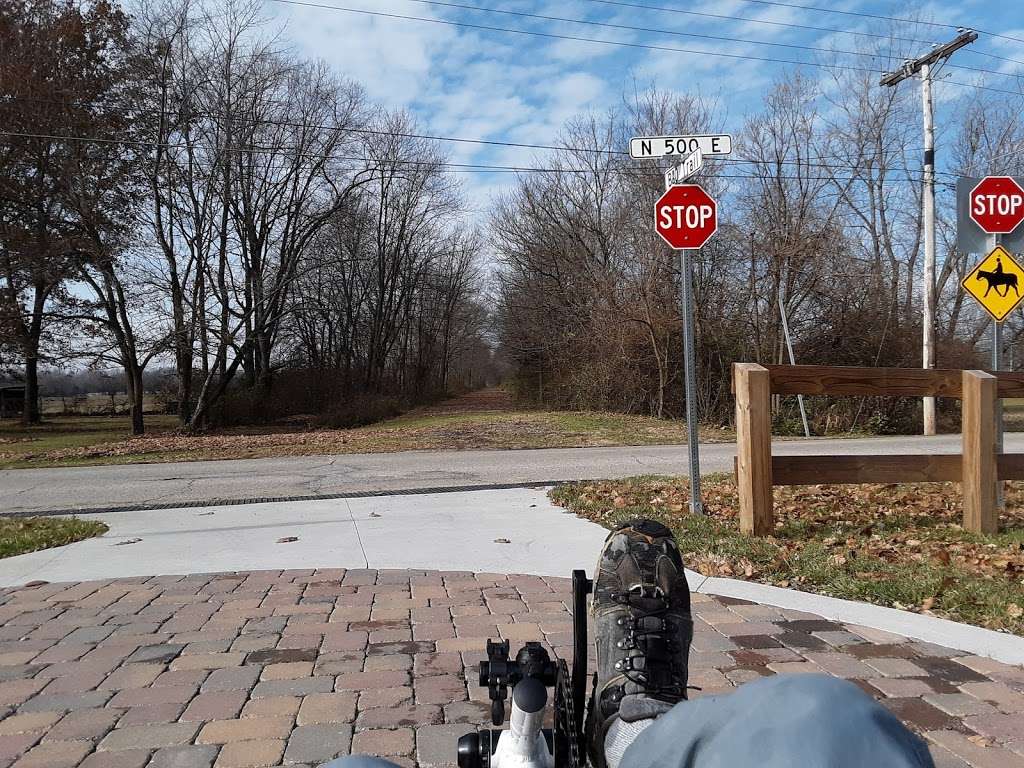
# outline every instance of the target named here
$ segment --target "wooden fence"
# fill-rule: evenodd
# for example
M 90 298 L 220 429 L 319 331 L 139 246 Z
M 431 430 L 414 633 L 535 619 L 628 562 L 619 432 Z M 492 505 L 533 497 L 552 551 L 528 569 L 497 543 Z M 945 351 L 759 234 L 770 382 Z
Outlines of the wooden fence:
M 766 536 L 774 531 L 772 486 L 789 485 L 957 481 L 962 483 L 964 529 L 978 532 L 996 532 L 998 520 L 996 480 L 1024 480 L 1024 454 L 997 454 L 995 408 L 997 397 L 1024 397 L 1024 374 L 970 370 L 940 370 L 814 366 L 767 366 L 737 362 L 733 367 L 733 385 L 736 402 L 737 455 L 736 466 L 742 532 Z M 945 397 L 962 399 L 962 454 L 841 455 L 821 456 L 771 456 L 771 422 L 770 399 L 772 394 L 796 395 Z

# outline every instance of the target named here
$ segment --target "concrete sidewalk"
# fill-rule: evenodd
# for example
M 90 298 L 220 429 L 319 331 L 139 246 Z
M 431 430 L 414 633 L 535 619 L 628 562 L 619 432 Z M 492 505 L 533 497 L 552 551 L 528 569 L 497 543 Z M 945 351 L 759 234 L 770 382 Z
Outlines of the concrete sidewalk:
M 111 526 L 107 535 L 62 547 L 0 560 L 0 586 L 13 586 L 36 580 L 56 582 L 143 576 L 265 569 L 321 568 L 435 568 L 564 576 L 574 568 L 591 568 L 605 536 L 605 530 L 551 505 L 543 488 L 272 503 L 114 513 L 96 516 Z

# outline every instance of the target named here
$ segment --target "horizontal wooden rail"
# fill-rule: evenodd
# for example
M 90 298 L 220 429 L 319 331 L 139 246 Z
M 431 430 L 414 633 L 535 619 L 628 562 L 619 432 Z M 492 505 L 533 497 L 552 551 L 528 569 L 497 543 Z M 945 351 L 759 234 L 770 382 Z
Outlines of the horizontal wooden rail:
M 954 398 L 962 398 L 962 371 L 957 369 L 860 368 L 856 367 L 803 365 L 768 365 L 771 393 L 786 395 L 877 396 L 900 396 L 915 397 L 930 396 Z M 998 397 L 1024 397 L 1024 373 L 999 372 L 996 376 Z
M 1024 480 L 1024 454 L 1000 454 L 996 456 L 997 464 L 998 480 L 1013 480 L 1015 481 Z
M 733 381 L 736 403 L 737 445 L 736 471 L 741 531 L 752 535 L 770 535 L 774 530 L 772 486 L 799 485 L 928 482 L 960 482 L 963 501 L 963 528 L 972 532 L 993 533 L 998 529 L 997 489 L 1001 480 L 1024 480 L 1024 454 L 997 454 L 995 408 L 1000 398 L 1024 396 L 1024 374 L 967 370 L 936 370 L 818 366 L 763 366 L 752 363 L 733 364 Z M 770 394 L 902 397 L 936 396 L 962 399 L 961 454 L 838 455 L 826 456 L 772 456 L 770 440 L 771 423 Z
M 772 486 L 883 483 L 934 482 L 960 482 L 962 478 L 962 457 L 958 454 L 896 454 L 888 455 L 776 456 L 772 457 Z M 998 476 L 999 480 L 1024 480 L 1024 454 L 1004 454 L 997 457 Z
M 960 481 L 962 474 L 962 460 L 960 455 L 903 454 L 899 455 L 841 455 L 819 456 L 772 456 L 772 485 L 796 485 L 931 482 Z

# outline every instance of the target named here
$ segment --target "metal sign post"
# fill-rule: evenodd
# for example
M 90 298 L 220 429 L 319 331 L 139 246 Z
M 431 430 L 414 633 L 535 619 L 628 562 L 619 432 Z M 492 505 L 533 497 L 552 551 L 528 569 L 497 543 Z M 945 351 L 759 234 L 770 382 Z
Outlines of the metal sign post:
M 692 514 L 703 515 L 699 453 L 699 417 L 697 405 L 696 361 L 695 352 L 695 320 L 691 255 L 694 248 L 679 248 L 680 298 L 682 309 L 684 378 L 690 486 L 690 510 Z M 703 148 L 718 150 L 731 149 L 731 137 L 716 137 L 691 137 L 659 138 L 649 143 L 657 143 L 660 151 L 666 154 L 674 154 L 681 151 L 684 147 L 689 148 L 689 153 L 683 161 L 672 167 L 665 174 L 666 193 L 703 168 L 704 155 Z M 642 140 L 643 150 L 652 152 L 647 140 Z M 635 150 L 631 142 L 631 153 Z M 693 225 L 692 221 L 687 223 L 688 227 Z
M 674 249 L 679 251 L 680 290 L 682 310 L 684 372 L 691 496 L 690 507 L 692 514 L 703 514 L 700 484 L 699 439 L 699 417 L 697 403 L 696 358 L 695 351 L 695 320 L 692 269 L 692 255 L 714 235 L 718 227 L 717 204 L 698 184 L 667 184 L 667 190 L 655 205 L 655 230 Z
M 692 277 L 691 249 L 681 249 L 679 259 L 683 324 L 686 423 L 687 421 L 690 486 L 690 508 L 692 514 L 703 514 L 699 452 L 699 419 L 697 403 L 696 363 L 694 342 L 695 330 L 695 322 Z
M 1004 453 L 1003 405 L 998 393 L 995 399 L 995 451 L 998 460 L 998 455 Z M 1001 367 L 1002 345 L 1002 323 L 993 318 L 993 333 L 992 366 L 993 372 L 997 373 Z M 996 504 L 999 509 L 1005 509 L 1005 501 L 1002 481 L 997 478 L 996 483 Z M 1000 234 L 991 234 L 990 239 L 991 251 L 999 246 L 1001 238 Z
M 981 232 L 986 233 L 987 256 L 967 274 L 961 283 L 966 293 L 973 296 L 993 318 L 992 339 L 992 370 L 997 373 L 1002 366 L 1002 323 L 1024 299 L 1020 291 L 1024 283 L 1024 268 L 1003 244 L 1004 234 L 1011 249 L 1019 241 L 1024 221 L 1024 186 L 1016 179 L 1006 176 L 989 176 L 979 180 L 959 179 L 957 186 L 958 222 L 957 235 L 958 247 L 968 252 L 975 243 L 979 243 Z M 1002 454 L 1004 446 L 1002 400 L 997 394 L 995 400 L 995 454 Z M 1002 480 L 996 480 L 996 502 L 1000 509 L 1005 508 Z
M 732 152 L 732 137 L 726 134 L 716 135 L 635 137 L 629 143 L 630 156 L 635 159 L 652 159 L 675 155 L 686 155 L 685 159 L 668 170 L 665 175 L 666 192 L 655 204 L 655 229 L 665 242 L 679 253 L 680 297 L 682 308 L 684 380 L 691 497 L 690 508 L 692 514 L 704 514 L 701 492 L 701 480 L 699 456 L 699 423 L 695 344 L 695 319 L 692 257 L 718 230 L 717 202 L 699 185 L 682 183 L 703 168 L 705 156 L 725 156 Z

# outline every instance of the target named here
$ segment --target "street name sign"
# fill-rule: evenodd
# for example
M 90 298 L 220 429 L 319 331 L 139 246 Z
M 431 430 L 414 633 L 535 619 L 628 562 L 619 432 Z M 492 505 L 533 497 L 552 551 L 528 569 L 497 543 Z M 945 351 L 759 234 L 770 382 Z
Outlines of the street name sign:
M 981 180 L 969 195 L 969 216 L 985 232 L 991 234 L 1007 234 L 1013 232 L 1024 220 L 1024 190 L 1011 176 L 989 176 Z
M 681 183 L 698 172 L 703 166 L 703 154 L 699 148 L 692 152 L 680 163 L 672 167 L 665 173 L 666 189 L 674 185 Z
M 732 136 L 727 134 L 717 135 L 670 136 L 633 137 L 630 141 L 629 150 L 631 158 L 638 159 L 658 158 L 671 155 L 688 155 L 698 148 L 704 156 L 723 156 L 732 153 Z
M 694 184 L 672 185 L 658 200 L 655 207 L 656 231 L 673 249 L 696 249 L 701 247 L 717 232 L 717 203 L 700 185 Z
M 1003 322 L 1024 298 L 1024 269 L 1014 258 L 1010 252 L 1000 245 L 994 249 L 971 270 L 963 280 L 961 284 L 965 291 L 978 301 L 996 322 Z

